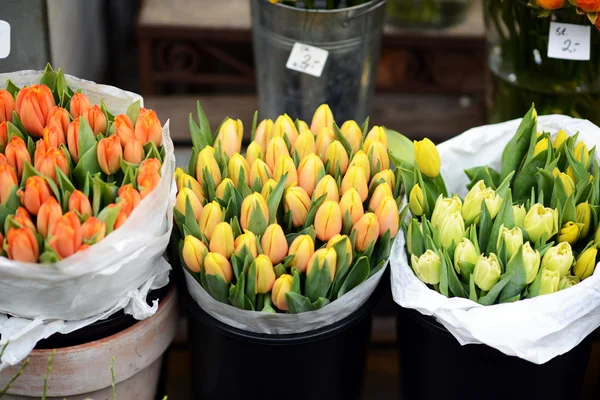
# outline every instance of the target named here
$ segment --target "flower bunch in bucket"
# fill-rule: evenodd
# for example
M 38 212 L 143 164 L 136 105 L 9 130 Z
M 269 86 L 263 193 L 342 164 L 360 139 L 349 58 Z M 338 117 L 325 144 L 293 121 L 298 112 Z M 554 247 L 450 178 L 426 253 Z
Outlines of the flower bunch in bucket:
M 516 133 L 504 148 L 499 172 L 488 166 L 471 168 L 465 171 L 470 180 L 468 193 L 464 199 L 447 195 L 439 173 L 440 159 L 436 147 L 428 139 L 414 144 L 414 163 L 397 159 L 409 197 L 409 205 L 413 218 L 403 225 L 407 240 L 407 249 L 414 272 L 421 280 L 445 296 L 468 298 L 485 305 L 515 301 L 551 293 L 568 288 L 591 276 L 596 266 L 598 236 L 596 232 L 600 207 L 600 187 L 598 162 L 594 158 L 595 147 L 590 150 L 576 135 L 570 136 L 560 130 L 554 139 L 546 132 L 537 132 L 537 115 L 533 107 L 522 121 Z
M 326 9 L 330 10 L 357 6 L 368 2 L 372 0 L 368 0 L 301 0 L 268 0 L 273 4 L 279 3 L 295 7 L 300 7 L 310 9 Z
M 600 29 L 600 20 L 598 20 L 598 12 L 600 12 L 600 1 L 596 0 L 531 0 L 528 5 L 537 10 L 540 17 L 547 17 L 551 15 L 553 10 L 566 9 L 571 9 L 574 14 L 586 15 L 591 23 L 596 25 L 597 28 Z
M 141 108 L 139 101 L 131 104 L 126 114 L 113 116 L 103 103 L 93 106 L 87 96 L 80 91 L 74 92 L 67 84 L 62 71 L 56 72 L 48 65 L 38 84 L 19 88 L 9 80 L 5 90 L 0 90 L 0 238 L 3 244 L 2 255 L 16 261 L 50 263 L 66 258 L 91 246 L 124 224 L 133 210 L 158 184 L 164 151 L 161 145 L 163 128 L 154 111 Z
M 206 117 L 198 104 L 199 125 L 189 116 L 194 147 L 187 174 L 180 170 L 176 173 L 178 192 L 174 216 L 184 239 L 180 243 L 180 253 L 187 269 L 214 299 L 247 310 L 296 313 L 319 309 L 350 291 L 383 268 L 388 257 L 392 240 L 399 230 L 399 212 L 400 176 L 390 169 L 385 128 L 375 126 L 368 132 L 368 119 L 360 128 L 355 121 L 347 121 L 339 129 L 327 104 L 320 106 L 315 113 L 310 127 L 303 121 L 294 121 L 287 115 L 258 123 L 255 115 L 251 131 L 251 141 L 244 157 L 241 153 L 243 130 L 242 121 L 227 118 L 212 136 Z

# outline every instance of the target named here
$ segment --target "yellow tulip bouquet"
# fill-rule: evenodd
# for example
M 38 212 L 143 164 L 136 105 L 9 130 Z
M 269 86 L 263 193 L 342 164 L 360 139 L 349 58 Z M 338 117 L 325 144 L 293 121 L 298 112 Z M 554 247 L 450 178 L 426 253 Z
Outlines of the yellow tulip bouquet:
M 180 168 L 176 173 L 178 192 L 174 217 L 182 237 L 179 248 L 185 267 L 214 299 L 245 310 L 298 313 L 319 309 L 355 288 L 384 267 L 399 227 L 400 175 L 390 170 L 386 130 L 376 125 L 368 132 L 368 119 L 360 128 L 355 121 L 347 121 L 339 129 L 327 104 L 320 106 L 315 113 L 310 128 L 305 122 L 282 115 L 274 121 L 264 120 L 257 125 L 257 114 L 253 119 L 250 142 L 244 157 L 241 153 L 243 128 L 241 120 L 225 119 L 213 135 L 204 112 L 198 103 L 198 123 L 190 116 L 193 150 L 187 174 Z
M 469 298 L 483 305 L 509 302 L 551 293 L 568 288 L 591 276 L 595 269 L 600 232 L 597 228 L 600 199 L 599 165 L 594 156 L 595 147 L 590 150 L 575 135 L 570 137 L 561 130 L 552 142 L 550 133 L 537 133 L 537 114 L 532 107 L 503 151 L 500 172 L 486 166 L 473 168 L 465 171 L 470 180 L 468 193 L 463 200 L 456 195 L 449 197 L 444 191 L 443 180 L 439 174 L 440 158 L 435 146 L 427 139 L 414 143 L 414 158 L 392 156 L 401 172 L 413 218 L 403 224 L 412 268 L 419 279 L 445 296 Z

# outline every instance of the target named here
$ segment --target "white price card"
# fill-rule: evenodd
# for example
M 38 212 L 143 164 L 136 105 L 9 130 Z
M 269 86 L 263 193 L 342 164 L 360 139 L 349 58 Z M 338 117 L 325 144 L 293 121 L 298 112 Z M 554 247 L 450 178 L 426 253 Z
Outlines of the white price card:
M 293 47 L 287 62 L 286 67 L 289 69 L 305 73 L 320 78 L 328 57 L 328 51 L 320 48 L 296 42 Z
M 7 58 L 10 53 L 10 25 L 7 21 L 0 20 L 0 59 Z
M 571 24 L 551 22 L 549 35 L 548 58 L 586 61 L 590 60 L 591 32 L 590 26 L 586 26 Z

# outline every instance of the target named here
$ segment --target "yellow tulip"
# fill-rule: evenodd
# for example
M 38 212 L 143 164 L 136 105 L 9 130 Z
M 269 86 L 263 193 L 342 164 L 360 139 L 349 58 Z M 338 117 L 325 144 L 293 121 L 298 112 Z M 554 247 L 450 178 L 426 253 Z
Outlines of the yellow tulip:
M 286 294 L 291 290 L 291 286 L 293 278 L 290 274 L 283 274 L 275 280 L 272 290 L 271 294 L 272 302 L 278 309 L 283 311 L 287 311 L 288 309 L 286 301 Z
M 568 139 L 568 136 L 564 130 L 560 130 L 557 134 L 555 140 L 554 138 L 553 146 L 557 151 L 563 143 L 564 141 Z
M 587 201 L 576 206 L 576 218 L 577 222 L 581 227 L 580 237 L 584 239 L 588 235 L 591 223 L 591 207 Z
M 586 169 L 589 168 L 590 164 L 589 150 L 585 144 L 585 143 L 581 141 L 581 142 L 577 143 L 577 144 L 574 149 L 574 155 L 577 160 L 578 161 L 583 164 L 583 165 Z
M 226 193 L 228 189 L 235 188 L 234 182 L 230 179 L 225 177 L 217 187 L 215 191 L 215 198 L 218 199 L 227 200 Z
M 345 192 L 339 202 L 340 207 L 343 218 L 347 211 L 351 218 L 353 226 L 364 214 L 364 210 L 362 201 L 358 192 L 354 187 Z
M 262 149 L 266 149 L 267 145 L 270 140 L 272 136 L 273 120 L 267 119 L 260 122 L 256 128 L 253 141 L 257 143 Z
M 220 253 L 228 259 L 230 258 L 234 251 L 235 246 L 233 232 L 231 227 L 229 223 L 225 222 L 220 222 L 215 226 L 210 240 L 210 244 L 209 248 L 212 253 Z
M 353 166 L 360 166 L 364 171 L 368 181 L 369 179 L 371 174 L 371 170 L 370 163 L 368 156 L 361 150 L 360 150 L 356 153 L 355 153 L 349 164 L 349 168 Z
M 235 153 L 231 157 L 228 162 L 228 173 L 229 177 L 233 182 L 236 187 L 238 187 L 240 182 L 240 176 L 243 171 L 245 183 L 250 184 L 249 177 L 249 172 L 250 168 L 245 158 L 239 153 Z
M 331 142 L 327 148 L 325 156 L 325 163 L 329 162 L 328 167 L 328 171 L 330 175 L 335 176 L 337 171 L 338 165 L 339 167 L 340 173 L 343 177 L 348 167 L 348 155 L 344 147 L 339 141 L 335 140 L 336 141 Z
M 221 181 L 221 174 L 220 169 L 215 159 L 214 154 L 214 148 L 208 146 L 201 150 L 197 156 L 196 169 L 196 178 L 200 185 L 203 185 L 203 173 L 206 169 L 212 177 L 217 186 Z
M 263 160 L 265 156 L 264 152 L 264 148 L 260 147 L 261 146 L 257 143 L 259 142 L 252 141 L 254 142 L 251 142 L 247 149 L 246 154 L 246 158 L 247 164 L 251 166 L 254 162 L 254 161 L 258 159 Z
M 353 250 L 352 245 L 350 238 L 346 235 L 337 234 L 333 237 L 327 242 L 326 248 L 333 248 L 341 242 L 345 242 L 345 255 L 349 265 L 352 265 L 353 254 Z
M 337 264 L 337 254 L 333 248 L 321 248 L 315 252 L 309 261 L 306 273 L 308 277 L 313 270 L 320 270 L 324 268 L 326 263 L 327 264 L 330 274 L 331 283 L 334 280 L 336 271 Z
M 358 192 L 363 202 L 367 199 L 368 195 L 368 186 L 366 172 L 359 166 L 355 165 L 348 168 L 346 175 L 342 179 L 341 191 L 342 195 L 351 188 L 355 188 Z
M 342 223 L 342 216 L 340 207 L 338 203 L 333 201 L 324 201 L 315 214 L 314 226 L 317 238 L 323 241 L 327 241 L 337 234 L 341 233 Z
M 567 242 L 572 245 L 577 241 L 580 235 L 580 226 L 576 223 L 569 221 L 562 226 L 559 232 L 559 236 L 558 241 L 561 242 Z
M 313 193 L 317 184 L 325 174 L 324 165 L 320 158 L 316 154 L 312 153 L 301 159 L 297 170 L 298 178 L 298 185 L 304 189 L 310 197 Z
M 233 278 L 233 271 L 231 265 L 226 257 L 219 253 L 213 253 L 209 252 L 204 259 L 204 269 L 206 274 L 209 275 L 220 276 L 226 283 L 230 283 Z
M 365 143 L 368 140 L 374 140 L 379 142 L 383 144 L 386 149 L 388 146 L 388 141 L 386 132 L 384 127 L 379 126 L 372 126 L 374 127 L 370 130 L 365 139 Z
M 255 278 L 256 283 L 255 290 L 255 294 L 264 294 L 269 293 L 272 289 L 276 280 L 276 275 L 274 271 L 273 265 L 268 257 L 262 254 L 254 259 L 256 275 Z
M 198 221 L 201 232 L 205 235 L 208 240 L 211 240 L 214 229 L 216 225 L 222 221 L 223 217 L 223 212 L 218 202 L 214 201 L 204 206 L 202 210 Z
M 234 242 L 234 254 L 239 255 L 242 251 L 243 248 L 246 248 L 251 255 L 255 258 L 258 256 L 257 239 L 256 235 L 252 232 L 248 230 L 245 230 L 244 233 L 237 237 Z
M 192 190 L 188 188 L 182 188 L 178 195 L 177 195 L 175 207 L 181 214 L 186 215 L 186 203 L 188 199 L 192 207 L 194 217 L 197 221 L 200 217 L 200 214 L 202 210 L 202 205 L 200 201 Z
M 272 171 L 274 170 L 276 162 L 281 158 L 285 156 L 289 156 L 289 152 L 285 142 L 283 138 L 279 136 L 275 136 L 268 143 L 266 152 L 265 161 L 271 170 Z
M 323 195 L 326 195 L 325 201 L 330 201 L 339 202 L 339 190 L 336 182 L 334 178 L 329 175 L 325 175 L 317 184 L 312 197 L 314 201 Z
M 261 159 L 256 159 L 250 168 L 249 177 L 249 186 L 252 188 L 254 184 L 257 180 L 263 185 L 271 178 L 271 172 L 267 164 Z
M 594 271 L 596 266 L 597 248 L 593 246 L 581 253 L 574 266 L 573 271 L 574 275 L 583 280 L 591 276 Z
M 390 187 L 387 183 L 382 183 L 376 187 L 373 193 L 369 202 L 369 210 L 374 211 L 378 209 L 381 203 L 385 197 L 393 197 L 392 191 Z
M 439 175 L 441 163 L 440 157 L 437 149 L 434 143 L 427 138 L 420 141 L 414 141 L 415 160 L 418 167 L 421 172 L 428 177 L 434 179 Z
M 362 139 L 362 131 L 356 122 L 352 120 L 348 120 L 341 126 L 340 130 L 343 135 L 347 140 L 351 147 L 353 154 L 360 150 Z
M 221 150 L 231 158 L 236 153 L 240 153 L 243 134 L 243 125 L 241 120 L 234 120 L 229 118 L 223 122 L 215 139 L 215 147 L 220 146 Z
M 352 231 L 356 231 L 355 249 L 358 251 L 365 251 L 370 245 L 376 241 L 379 234 L 379 224 L 377 216 L 371 212 L 367 212 L 362 216 L 352 229 Z
M 304 130 L 298 137 L 296 141 L 292 147 L 291 153 L 296 152 L 298 156 L 301 160 L 307 156 L 311 154 L 315 153 L 315 138 L 313 134 L 310 130 Z
M 184 243 L 182 253 L 183 258 L 186 265 L 192 272 L 198 273 L 202 270 L 204 259 L 208 251 L 206 245 L 202 241 L 191 235 L 185 236 Z
M 409 199 L 409 205 L 411 213 L 415 216 L 419 216 L 423 215 L 424 211 L 424 195 L 422 190 L 418 183 L 412 187 L 410 192 Z
M 534 151 L 534 157 L 541 153 L 541 152 L 545 151 L 549 149 L 549 142 L 548 138 L 542 138 L 544 139 L 538 141 L 535 146 Z
M 314 241 L 310 235 L 298 235 L 291 244 L 289 248 L 288 255 L 293 255 L 294 257 L 290 263 L 290 266 L 298 269 L 301 273 L 305 272 L 308 266 L 309 261 L 314 253 Z
M 299 227 L 303 226 L 306 220 L 311 203 L 311 199 L 303 188 L 298 186 L 292 186 L 286 190 L 284 198 L 284 208 L 286 212 L 291 212 L 292 220 L 292 225 L 295 227 Z
M 278 117 L 273 125 L 272 134 L 273 137 L 279 136 L 280 137 L 284 137 L 286 134 L 291 146 L 293 146 L 299 134 L 297 129 L 294 123 L 290 117 L 286 114 L 285 114 Z
M 369 189 L 373 186 L 377 185 L 383 181 L 389 184 L 389 185 L 393 192 L 395 189 L 396 178 L 392 170 L 388 169 L 384 169 L 373 176 L 369 185 Z
M 253 193 L 246 197 L 242 202 L 240 216 L 240 225 L 243 230 L 249 230 L 250 224 L 250 220 L 255 209 L 261 212 L 267 222 L 269 221 L 269 213 L 267 204 L 265 198 L 261 194 L 257 193 Z M 256 234 L 260 234 L 263 232 L 253 232 Z
M 274 266 L 282 262 L 288 253 L 288 246 L 284 232 L 280 225 L 276 224 L 272 224 L 268 226 L 261 239 L 262 252 L 269 257 Z
M 327 149 L 330 143 L 335 140 L 335 135 L 332 129 L 324 127 L 317 133 L 316 138 L 315 147 L 316 153 L 321 159 L 325 163 L 327 159 L 325 158 Z
M 278 182 L 280 181 L 284 174 L 288 174 L 287 175 L 285 186 L 287 188 L 293 185 L 298 185 L 298 175 L 296 167 L 294 162 L 292 158 L 288 155 L 289 156 L 284 156 L 278 159 L 275 165 L 273 172 L 273 179 Z
M 371 172 L 375 174 L 383 170 L 389 169 L 390 165 L 388 152 L 386 146 L 382 143 L 375 140 L 371 140 L 366 142 L 365 150 L 370 162 Z
M 333 128 L 334 118 L 331 110 L 327 104 L 323 104 L 318 107 L 313 116 L 310 130 L 313 132 L 319 132 L 325 127 L 332 130 Z

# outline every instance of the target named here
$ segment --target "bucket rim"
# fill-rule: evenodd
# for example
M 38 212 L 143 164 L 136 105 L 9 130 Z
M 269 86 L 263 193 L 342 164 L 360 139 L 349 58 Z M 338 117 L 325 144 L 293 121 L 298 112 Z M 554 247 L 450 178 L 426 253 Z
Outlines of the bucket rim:
M 279 3 L 271 4 L 273 6 L 280 7 L 288 10 L 293 11 L 312 14 L 333 14 L 352 11 L 359 11 L 365 8 L 369 7 L 378 8 L 380 4 L 387 2 L 387 0 L 371 0 L 368 2 L 355 6 L 329 10 L 327 9 L 303 9 Z M 268 2 L 268 0 L 256 0 L 261 1 Z

